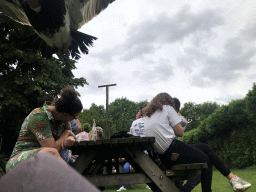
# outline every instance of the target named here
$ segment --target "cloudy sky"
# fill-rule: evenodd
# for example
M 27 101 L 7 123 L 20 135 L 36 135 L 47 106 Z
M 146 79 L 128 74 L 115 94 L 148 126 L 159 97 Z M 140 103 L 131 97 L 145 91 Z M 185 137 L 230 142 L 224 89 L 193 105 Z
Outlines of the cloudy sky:
M 168 92 L 171 96 L 179 98 L 182 103 L 189 102 L 201 103 L 209 101 L 226 104 L 232 100 L 243 98 L 256 80 L 256 7 L 256 2 L 252 0 L 170 0 L 116 0 L 97 16 L 78 30 L 98 38 L 91 47 L 88 55 L 83 55 L 77 64 L 77 69 L 73 71 L 76 77 L 84 77 L 90 84 L 77 89 L 81 96 L 84 108 L 89 108 L 93 102 L 98 105 L 106 105 L 106 88 L 98 88 L 99 85 L 114 84 L 118 85 L 109 88 L 109 102 L 113 102 L 117 98 L 125 97 L 130 100 L 138 102 L 144 100 L 150 101 L 155 95 L 161 92 Z

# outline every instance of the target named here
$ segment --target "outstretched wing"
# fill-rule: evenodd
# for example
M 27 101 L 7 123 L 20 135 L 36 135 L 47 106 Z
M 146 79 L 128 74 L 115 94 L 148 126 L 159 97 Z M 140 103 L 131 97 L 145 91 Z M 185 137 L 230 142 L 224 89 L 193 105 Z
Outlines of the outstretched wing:
M 18 0 L 0 0 L 0 12 L 2 12 L 13 19 L 23 24 L 30 25 L 30 23 L 27 17 L 20 4 Z
M 76 30 L 80 28 L 86 23 L 88 22 L 96 16 L 102 11 L 111 3 L 116 0 L 69 0 L 69 2 L 66 2 L 69 12 L 70 17 L 70 21 L 71 29 L 75 29 Z

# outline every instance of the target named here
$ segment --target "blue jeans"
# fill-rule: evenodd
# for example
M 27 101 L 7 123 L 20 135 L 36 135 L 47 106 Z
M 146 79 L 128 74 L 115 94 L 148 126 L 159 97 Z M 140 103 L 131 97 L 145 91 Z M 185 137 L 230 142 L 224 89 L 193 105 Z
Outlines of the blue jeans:
M 123 173 L 129 173 L 130 171 L 130 165 L 127 161 L 123 166 Z M 126 186 L 127 185 L 123 185 L 124 189 Z
M 64 161 L 70 165 L 74 164 L 73 163 L 73 161 L 72 161 L 70 157 L 69 159 L 69 151 L 66 147 L 60 151 L 60 155 Z

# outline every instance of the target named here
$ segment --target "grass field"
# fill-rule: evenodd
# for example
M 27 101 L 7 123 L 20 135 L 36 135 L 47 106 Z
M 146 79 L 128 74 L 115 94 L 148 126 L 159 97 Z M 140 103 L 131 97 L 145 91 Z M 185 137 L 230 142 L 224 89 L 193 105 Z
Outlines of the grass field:
M 233 191 L 227 179 L 222 175 L 221 175 L 219 171 L 215 170 L 213 172 L 212 191 L 215 192 L 233 192 Z M 232 170 L 232 174 L 233 173 L 244 179 L 246 181 L 250 182 L 252 185 L 253 186 L 246 191 L 247 192 L 256 192 L 256 169 L 241 169 L 243 170 L 235 169 L 237 170 Z M 131 186 L 127 185 L 127 190 L 125 191 L 140 192 L 150 192 L 151 190 L 146 189 L 146 185 L 144 184 L 136 184 L 136 189 L 133 189 Z M 108 186 L 104 192 L 115 192 L 116 190 L 120 188 L 120 186 Z M 191 192 L 201 192 L 201 186 L 200 184 Z

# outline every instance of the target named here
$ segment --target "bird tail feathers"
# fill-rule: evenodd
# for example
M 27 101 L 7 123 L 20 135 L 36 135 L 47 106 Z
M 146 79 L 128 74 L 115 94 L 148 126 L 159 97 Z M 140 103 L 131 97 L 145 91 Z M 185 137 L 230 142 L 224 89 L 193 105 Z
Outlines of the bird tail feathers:
M 89 46 L 93 46 L 93 41 L 97 39 L 97 38 L 80 32 L 75 30 L 71 30 L 71 35 L 72 39 L 70 47 L 69 45 L 69 50 L 71 57 L 77 60 L 81 57 L 81 51 L 84 54 L 88 54 L 89 50 L 88 49 Z M 80 52 L 79 50 L 80 48 Z

